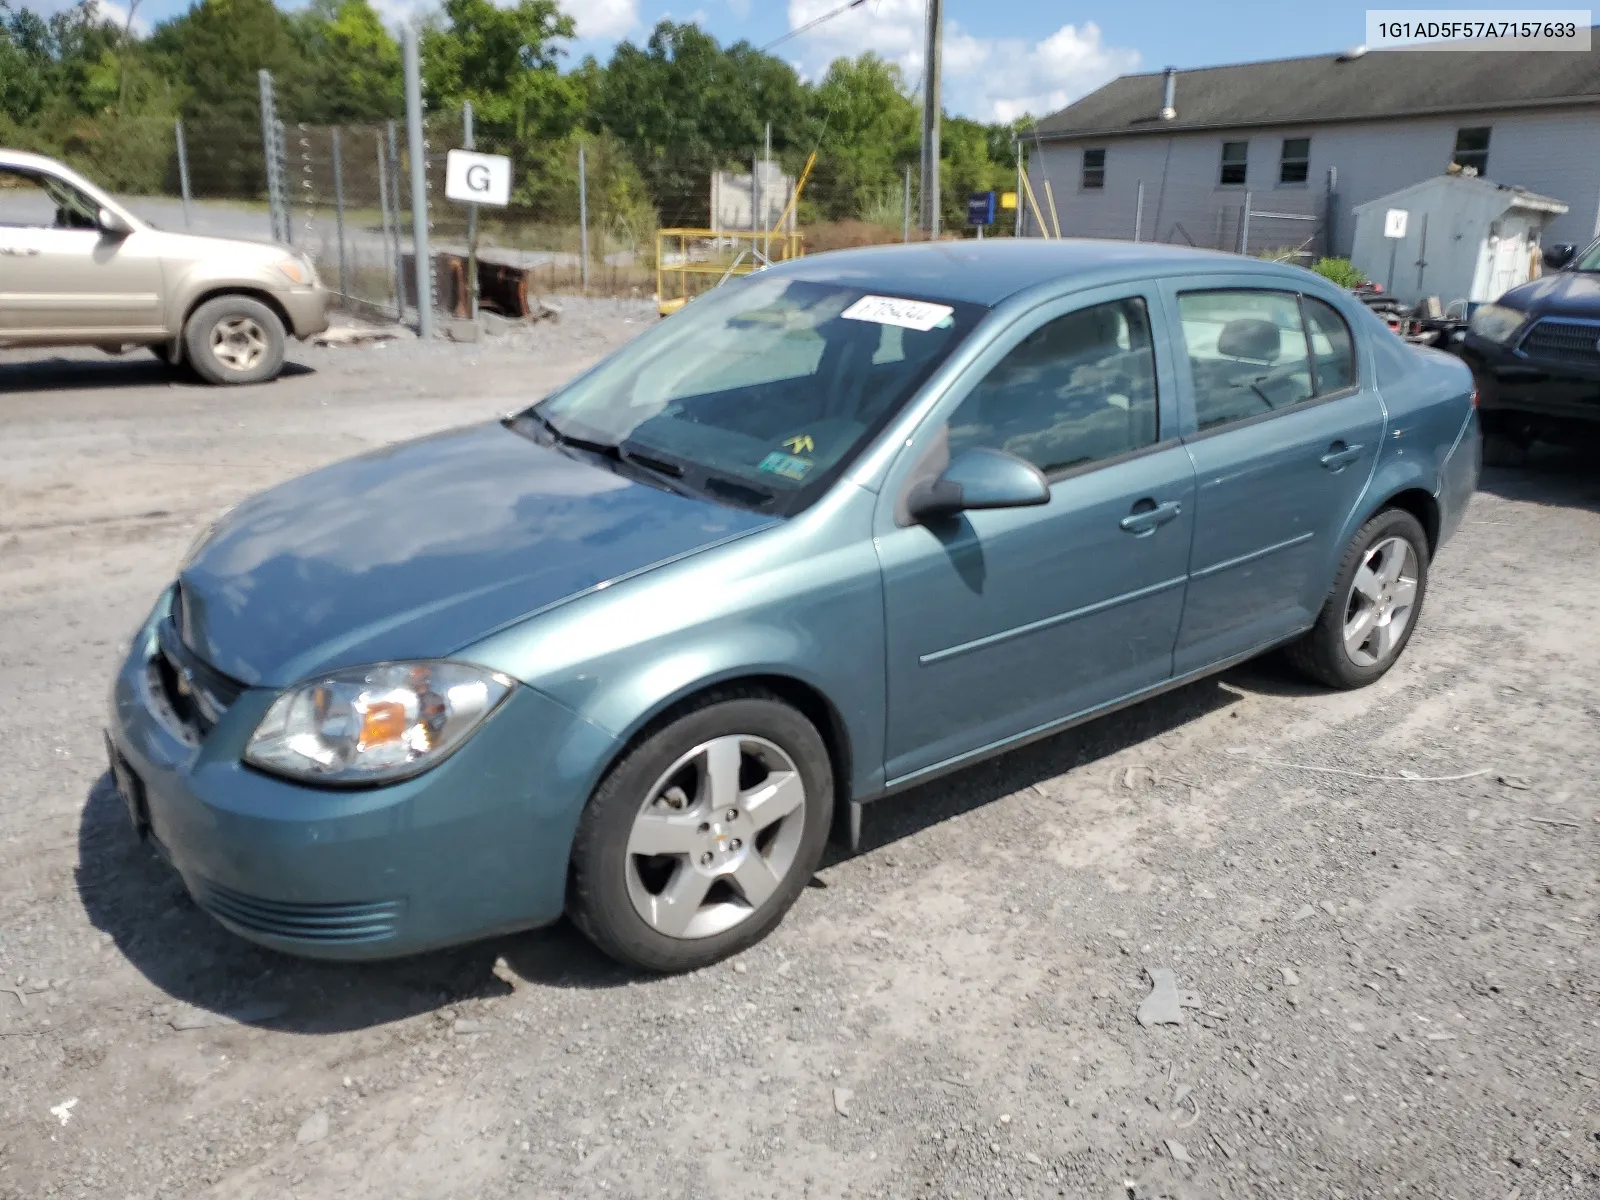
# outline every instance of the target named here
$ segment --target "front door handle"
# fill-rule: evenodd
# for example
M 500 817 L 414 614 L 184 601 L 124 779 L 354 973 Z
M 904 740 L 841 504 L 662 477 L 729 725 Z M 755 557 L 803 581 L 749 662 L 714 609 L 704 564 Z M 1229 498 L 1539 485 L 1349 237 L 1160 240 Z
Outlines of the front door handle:
M 1152 499 L 1146 498 L 1136 503 L 1131 513 L 1120 521 L 1120 529 L 1138 536 L 1144 536 L 1154 532 L 1157 527 L 1174 519 L 1181 514 L 1181 501 L 1171 501 L 1157 503 Z
M 1363 451 L 1363 446 L 1359 444 L 1348 445 L 1341 440 L 1334 442 L 1320 460 L 1322 467 L 1336 472 L 1358 459 Z

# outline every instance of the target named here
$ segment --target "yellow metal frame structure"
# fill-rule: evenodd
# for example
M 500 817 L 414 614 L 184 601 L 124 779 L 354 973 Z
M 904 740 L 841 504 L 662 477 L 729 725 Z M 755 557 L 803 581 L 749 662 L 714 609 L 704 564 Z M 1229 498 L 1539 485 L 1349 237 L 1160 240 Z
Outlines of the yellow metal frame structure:
M 693 298 L 725 282 L 730 277 L 749 274 L 766 266 L 803 256 L 803 235 L 756 230 L 726 231 L 686 228 L 658 229 L 656 250 L 658 311 L 664 316 L 672 314 Z

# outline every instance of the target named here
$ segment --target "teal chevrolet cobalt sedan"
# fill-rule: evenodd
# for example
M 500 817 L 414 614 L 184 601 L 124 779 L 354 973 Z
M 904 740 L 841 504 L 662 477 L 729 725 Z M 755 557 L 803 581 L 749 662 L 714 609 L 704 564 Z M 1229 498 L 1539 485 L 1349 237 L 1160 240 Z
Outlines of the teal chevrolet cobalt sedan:
M 1115 242 L 998 240 L 864 249 L 796 260 L 713 290 L 534 406 L 503 419 L 388 447 L 270 489 L 231 510 L 193 550 L 140 629 L 114 683 L 108 737 L 113 774 L 138 829 L 175 868 L 198 904 L 237 934 L 288 952 L 332 958 L 390 957 L 570 918 L 620 961 L 657 972 L 697 968 L 749 946 L 776 926 L 813 873 L 832 828 L 853 841 L 861 805 L 1277 648 L 1328 687 L 1357 688 L 1390 670 L 1418 625 L 1433 557 L 1458 525 L 1478 477 L 1480 445 L 1470 373 L 1458 360 L 1405 346 L 1348 295 L 1301 269 L 1226 255 Z

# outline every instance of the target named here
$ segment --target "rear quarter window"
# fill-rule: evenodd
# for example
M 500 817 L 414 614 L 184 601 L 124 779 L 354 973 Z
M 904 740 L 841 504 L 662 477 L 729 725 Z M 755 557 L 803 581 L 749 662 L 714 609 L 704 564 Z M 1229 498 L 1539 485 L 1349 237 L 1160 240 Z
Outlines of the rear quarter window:
M 1417 364 L 1416 356 L 1407 344 L 1365 305 L 1361 304 L 1359 326 L 1364 329 L 1372 345 L 1376 371 L 1376 381 L 1380 389 L 1397 382 L 1414 371 Z

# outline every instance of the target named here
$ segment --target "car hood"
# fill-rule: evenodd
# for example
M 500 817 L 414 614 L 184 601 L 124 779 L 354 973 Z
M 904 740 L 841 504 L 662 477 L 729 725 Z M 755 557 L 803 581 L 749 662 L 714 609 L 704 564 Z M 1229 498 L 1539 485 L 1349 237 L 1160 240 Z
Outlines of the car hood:
M 249 685 L 283 685 L 332 667 L 399 659 L 442 657 L 518 619 L 590 589 L 773 523 L 777 519 L 667 492 L 570 457 L 491 422 L 404 443 L 324 468 L 255 496 L 231 511 L 180 571 L 178 613 L 184 642 L 213 666 Z
M 1592 272 L 1559 271 L 1510 289 L 1497 303 L 1534 315 L 1568 316 L 1589 319 L 1600 319 L 1600 275 Z

